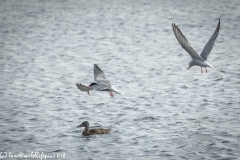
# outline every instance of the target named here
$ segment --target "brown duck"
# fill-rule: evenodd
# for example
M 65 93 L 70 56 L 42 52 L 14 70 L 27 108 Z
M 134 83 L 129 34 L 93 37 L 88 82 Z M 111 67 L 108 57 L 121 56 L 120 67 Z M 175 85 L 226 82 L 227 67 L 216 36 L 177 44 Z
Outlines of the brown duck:
M 85 122 L 81 122 L 83 123 L 77 127 L 79 128 L 80 127 L 85 127 L 84 132 L 83 130 L 82 135 L 88 136 L 94 134 L 108 134 L 109 133 L 111 129 L 107 129 L 99 128 L 89 129 L 89 123 L 87 121 L 83 121 Z

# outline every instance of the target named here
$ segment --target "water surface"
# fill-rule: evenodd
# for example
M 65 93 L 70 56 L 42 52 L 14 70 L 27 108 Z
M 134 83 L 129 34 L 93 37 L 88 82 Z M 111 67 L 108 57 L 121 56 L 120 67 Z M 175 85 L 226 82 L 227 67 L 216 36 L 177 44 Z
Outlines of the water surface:
M 65 159 L 234 159 L 238 159 L 240 147 L 240 67 L 239 53 L 240 35 L 240 2 L 236 0 L 204 1 L 144 1 L 78 1 L 74 0 L 64 1 L 7 1 L 1 0 L 0 5 L 0 79 L 1 83 L 0 92 L 0 152 L 24 153 L 35 152 L 41 152 L 52 154 L 65 154 Z M 200 74 L 200 67 L 193 67 L 187 72 L 188 64 L 191 59 L 187 52 L 180 47 L 172 31 L 171 24 L 176 23 L 188 39 L 195 50 L 200 53 L 217 26 L 219 16 L 221 19 L 221 29 L 213 49 L 208 59 L 210 64 L 215 67 L 207 73 Z M 75 85 L 77 83 L 90 84 L 93 80 L 93 66 L 96 62 L 104 71 L 106 76 L 114 86 L 125 93 L 123 96 L 115 94 L 114 99 L 106 92 L 90 92 L 91 96 L 79 91 Z M 77 129 L 78 124 L 88 120 L 91 126 L 100 126 L 112 129 L 110 135 L 94 135 L 90 137 L 85 137 L 81 135 L 83 128 Z

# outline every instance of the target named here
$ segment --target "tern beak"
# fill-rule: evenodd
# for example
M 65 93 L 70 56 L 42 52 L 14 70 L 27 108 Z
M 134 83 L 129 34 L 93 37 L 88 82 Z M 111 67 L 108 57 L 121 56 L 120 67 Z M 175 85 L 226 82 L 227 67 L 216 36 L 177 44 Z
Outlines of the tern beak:
M 187 72 L 190 68 L 190 65 L 187 70 Z

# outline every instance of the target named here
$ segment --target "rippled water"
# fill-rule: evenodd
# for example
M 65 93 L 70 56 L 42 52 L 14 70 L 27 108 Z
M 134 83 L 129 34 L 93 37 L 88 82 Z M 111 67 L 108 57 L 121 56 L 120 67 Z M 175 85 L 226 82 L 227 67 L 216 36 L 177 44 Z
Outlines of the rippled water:
M 239 10 L 240 4 L 239 0 L 201 1 L 130 1 L 126 0 L 120 1 L 73 1 L 36 1 L 8 1 L 0 0 L 0 78 L 1 82 L 0 93 L 0 152 L 11 152 L 15 154 L 19 153 L 40 152 L 51 154 L 65 154 L 65 159 L 214 159 L 238 159 L 240 155 L 240 52 L 240 14 Z M 208 59 L 215 68 L 206 73 L 200 74 L 200 67 L 193 67 L 187 72 L 190 56 L 181 48 L 173 34 L 171 26 L 173 22 L 177 24 L 199 54 L 216 27 L 221 16 L 221 27 L 219 36 Z M 114 86 L 125 93 L 123 96 L 117 95 L 112 99 L 107 92 L 90 92 L 91 96 L 79 91 L 75 85 L 77 83 L 90 84 L 93 80 L 93 66 L 96 62 Z M 78 124 L 87 120 L 91 126 L 100 126 L 112 129 L 109 135 L 94 135 L 90 137 L 85 137 L 81 135 L 83 128 L 77 129 Z

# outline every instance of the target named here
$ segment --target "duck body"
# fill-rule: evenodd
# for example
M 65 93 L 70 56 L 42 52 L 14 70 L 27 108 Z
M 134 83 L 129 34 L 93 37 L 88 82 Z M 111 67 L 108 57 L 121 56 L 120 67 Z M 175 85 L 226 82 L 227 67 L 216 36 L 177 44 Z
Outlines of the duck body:
M 89 127 L 89 123 L 86 121 L 85 121 L 80 125 L 79 124 L 78 128 L 81 127 L 85 127 L 84 132 L 83 130 L 82 135 L 87 136 L 94 134 L 108 134 L 109 133 L 111 129 L 96 128 L 94 128 L 90 129 Z
M 109 133 L 111 129 L 106 129 L 99 128 L 95 129 L 89 129 L 88 131 L 84 131 L 83 130 L 82 135 L 88 136 L 94 134 L 108 134 Z

